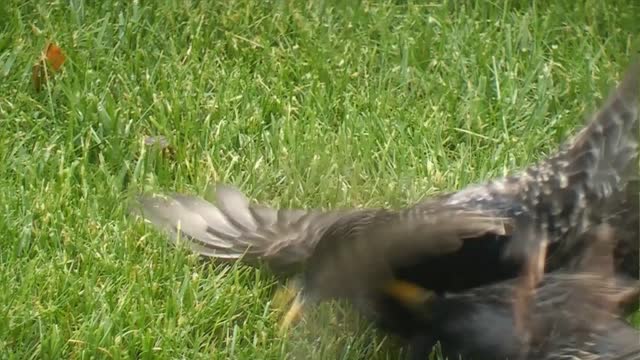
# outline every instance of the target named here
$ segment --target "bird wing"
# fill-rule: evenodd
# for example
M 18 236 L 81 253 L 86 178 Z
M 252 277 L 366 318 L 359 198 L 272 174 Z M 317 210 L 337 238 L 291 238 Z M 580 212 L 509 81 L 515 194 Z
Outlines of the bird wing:
M 613 92 L 604 106 L 594 115 L 589 123 L 572 139 L 564 147 L 558 154 L 541 165 L 528 170 L 529 176 L 537 179 L 538 189 L 530 186 L 530 191 L 523 193 L 529 200 L 540 209 L 545 208 L 556 216 L 571 207 L 575 209 L 573 219 L 564 226 L 580 226 L 580 219 L 586 219 L 578 215 L 584 208 L 607 199 L 617 192 L 624 191 L 629 181 L 638 180 L 638 143 L 640 136 L 638 125 L 638 106 L 640 82 L 640 62 L 636 62 L 630 68 L 617 88 Z M 558 198 L 556 189 L 568 194 Z
M 367 230 L 361 241 L 373 250 L 377 250 L 390 263 L 394 264 L 411 262 L 415 259 L 424 256 L 435 256 L 450 253 L 458 250 L 466 239 L 480 239 L 484 234 L 509 235 L 512 230 L 510 218 L 500 216 L 495 212 L 490 210 L 470 209 L 463 206 L 453 206 L 444 204 L 436 200 L 420 203 L 416 206 L 401 211 L 387 223 L 376 224 Z
M 233 260 L 241 259 L 250 263 L 261 261 L 277 270 L 286 271 L 304 262 L 325 230 L 344 215 L 359 210 L 343 211 L 328 211 L 284 209 L 276 209 L 250 203 L 246 196 L 236 189 L 225 185 L 219 185 L 216 189 L 216 202 L 212 203 L 194 196 L 175 194 L 164 196 L 145 195 L 138 197 L 138 204 L 134 209 L 144 218 L 157 227 L 173 233 L 171 239 L 174 243 L 181 237 L 189 249 L 205 257 Z
M 570 252 L 581 238 L 570 234 L 583 234 L 594 225 L 610 216 L 607 212 L 624 205 L 622 200 L 628 192 L 627 188 L 638 181 L 638 143 L 640 136 L 638 125 L 638 103 L 640 84 L 640 62 L 636 62 L 630 68 L 617 88 L 613 91 L 605 105 L 596 113 L 582 130 L 562 147 L 557 154 L 513 177 L 503 181 L 500 185 L 492 184 L 491 189 L 500 189 L 511 192 L 515 202 L 523 207 L 528 221 L 533 222 L 537 236 L 515 236 L 508 253 L 520 257 L 527 256 L 540 246 L 540 242 L 555 242 L 562 239 L 569 239 L 573 241 L 563 241 L 547 261 L 553 261 L 555 256 L 563 256 Z
M 570 139 L 552 156 L 512 176 L 492 181 L 486 184 L 470 186 L 448 197 L 447 202 L 451 204 L 471 203 L 486 207 L 493 203 L 507 199 L 525 208 L 522 210 L 535 214 L 540 222 L 546 218 L 553 218 L 553 224 L 546 224 L 550 231 L 567 232 L 572 228 L 584 229 L 585 209 L 600 201 L 605 200 L 618 191 L 622 191 L 629 182 L 638 180 L 638 144 L 640 137 L 638 123 L 638 103 L 640 88 L 640 61 L 636 61 L 629 68 L 620 83 L 610 95 L 605 103 L 576 135 Z
M 510 232 L 509 219 L 498 217 L 493 212 L 443 204 L 435 200 L 430 202 L 423 202 L 416 206 L 396 212 L 388 211 L 379 211 L 374 217 L 363 222 L 353 223 L 349 226 L 351 232 L 348 236 L 323 238 L 318 244 L 308 264 L 307 271 L 307 285 L 319 293 L 345 297 L 350 297 L 369 294 L 373 292 L 388 290 L 394 280 L 392 270 L 395 265 L 409 263 L 430 256 L 436 256 L 457 251 L 466 239 L 474 239 L 469 241 L 481 241 L 482 235 L 490 233 L 504 235 Z M 416 296 L 422 296 L 423 292 L 413 286 L 397 286 L 403 293 L 407 291 Z
M 546 340 L 535 350 L 527 356 L 527 359 L 536 360 L 555 360 L 578 359 L 601 360 L 640 360 L 640 344 L 639 340 L 640 332 L 621 319 L 610 319 L 606 322 L 593 327 L 587 326 L 580 329 L 574 329 L 570 332 L 563 330 L 554 329 L 550 331 L 552 338 Z M 572 319 L 561 319 L 570 323 Z

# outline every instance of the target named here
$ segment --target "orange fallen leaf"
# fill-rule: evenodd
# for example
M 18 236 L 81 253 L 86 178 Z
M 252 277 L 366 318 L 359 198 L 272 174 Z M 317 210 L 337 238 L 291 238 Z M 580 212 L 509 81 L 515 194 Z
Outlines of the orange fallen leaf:
M 50 42 L 46 48 L 45 57 L 48 62 L 55 71 L 58 71 L 63 64 L 65 62 L 66 58 L 61 48 L 54 44 Z
M 33 65 L 32 72 L 32 81 L 36 91 L 40 91 L 42 87 L 49 79 L 53 74 L 55 72 L 59 70 L 66 60 L 66 58 L 60 47 L 52 43 L 49 43 L 41 55 L 38 61 Z M 49 67 L 45 66 L 49 63 Z

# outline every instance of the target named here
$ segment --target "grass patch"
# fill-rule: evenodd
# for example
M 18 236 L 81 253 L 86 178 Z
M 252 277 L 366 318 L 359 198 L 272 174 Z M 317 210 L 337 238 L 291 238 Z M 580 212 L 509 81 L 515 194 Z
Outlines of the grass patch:
M 6 359 L 49 358 L 213 358 L 277 359 L 285 357 L 320 358 L 397 358 L 397 350 L 381 337 L 372 341 L 367 330 L 340 333 L 336 327 L 302 343 L 277 336 L 275 314 L 269 301 L 276 282 L 267 272 L 238 265 L 231 268 L 200 262 L 190 254 L 169 247 L 164 236 L 126 217 L 126 201 L 131 191 L 147 188 L 202 193 L 209 182 L 233 183 L 251 196 L 272 205 L 315 207 L 405 205 L 427 195 L 499 176 L 542 157 L 584 121 L 626 66 L 640 34 L 639 7 L 632 1 L 568 3 L 564 1 L 447 1 L 425 4 L 402 1 L 364 1 L 349 6 L 339 1 L 114 1 L 7 1 L 0 4 L 0 261 L 0 355 Z M 40 94 L 32 90 L 30 68 L 48 39 L 59 44 L 69 57 L 61 73 Z M 171 158 L 143 145 L 143 136 L 165 136 L 176 150 Z

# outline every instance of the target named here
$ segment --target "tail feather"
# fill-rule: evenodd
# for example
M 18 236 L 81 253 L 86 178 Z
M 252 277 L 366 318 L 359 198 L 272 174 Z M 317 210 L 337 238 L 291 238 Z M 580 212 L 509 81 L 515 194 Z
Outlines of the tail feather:
M 288 271 L 292 268 L 305 262 L 321 236 L 335 221 L 342 217 L 345 211 L 337 211 L 331 212 L 277 209 L 252 204 L 241 192 L 229 186 L 219 185 L 216 190 L 216 204 L 197 197 L 179 194 L 172 194 L 168 196 L 152 196 L 144 195 L 139 197 L 137 209 L 140 215 L 156 226 L 172 234 L 171 241 L 176 242 L 181 237 L 190 250 L 206 257 L 233 260 L 242 259 L 249 263 L 264 262 L 278 271 Z

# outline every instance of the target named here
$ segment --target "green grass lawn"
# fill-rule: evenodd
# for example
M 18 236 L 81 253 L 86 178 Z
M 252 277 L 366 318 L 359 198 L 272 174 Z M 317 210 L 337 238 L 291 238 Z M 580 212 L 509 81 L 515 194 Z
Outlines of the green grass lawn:
M 562 0 L 535 1 L 451 1 L 425 5 L 396 1 L 365 1 L 347 7 L 340 1 L 115 1 L 36 1 L 4 0 L 0 10 L 0 359 L 115 358 L 166 359 L 397 358 L 399 352 L 390 339 L 372 335 L 366 326 L 350 327 L 321 316 L 326 321 L 308 322 L 286 339 L 277 334 L 278 313 L 270 301 L 278 283 L 268 272 L 240 265 L 232 267 L 206 263 L 167 244 L 165 235 L 127 216 L 127 201 L 133 192 L 146 190 L 203 193 L 209 182 L 233 183 L 251 197 L 277 207 L 402 206 L 428 195 L 498 176 L 543 157 L 578 127 L 617 81 L 638 44 L 640 6 L 637 2 L 589 0 L 576 4 Z M 38 94 L 31 85 L 31 67 L 49 39 L 60 45 L 68 58 L 61 72 Z M 175 150 L 172 157 L 142 143 L 145 136 L 165 136 Z

